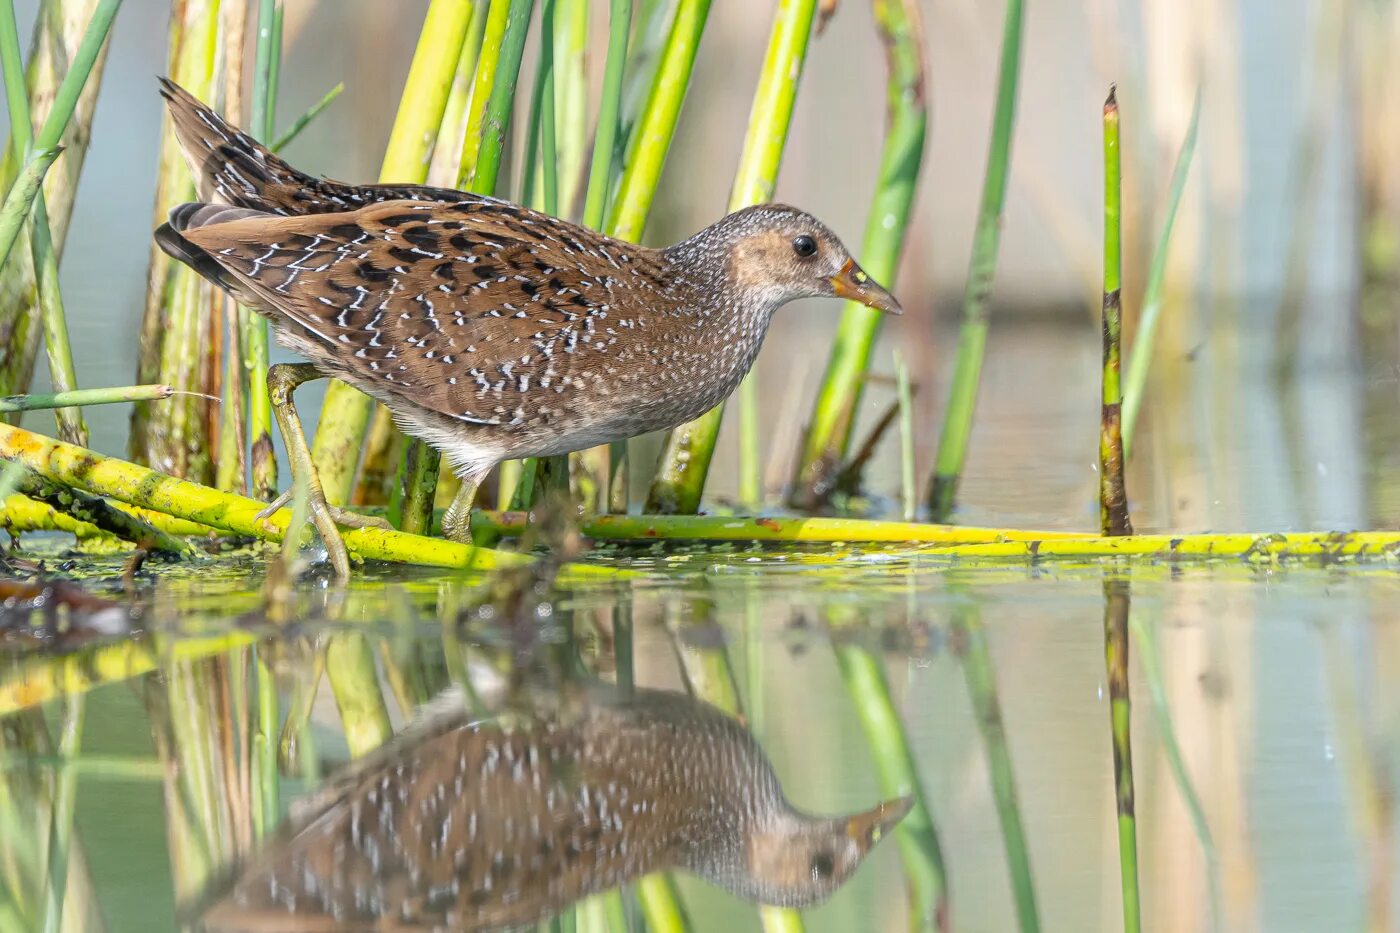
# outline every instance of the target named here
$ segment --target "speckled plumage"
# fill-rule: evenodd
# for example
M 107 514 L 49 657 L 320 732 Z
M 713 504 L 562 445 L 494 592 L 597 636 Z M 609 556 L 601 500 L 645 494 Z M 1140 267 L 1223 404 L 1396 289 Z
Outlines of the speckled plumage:
M 897 313 L 895 300 L 861 271 L 836 236 L 815 218 L 795 208 L 772 204 L 743 209 L 669 249 L 653 249 L 619 241 L 507 201 L 412 185 L 354 186 L 305 176 L 227 124 L 181 89 L 166 81 L 162 87 L 203 202 L 178 206 L 155 236 L 163 248 L 268 317 L 279 341 L 328 373 L 383 401 L 405 431 L 438 447 L 463 479 L 477 480 L 502 459 L 557 454 L 684 423 L 726 399 L 752 365 L 777 307 L 796 298 L 839 294 Z
M 714 708 L 674 692 L 640 691 L 624 701 L 613 695 L 570 710 L 520 719 L 511 724 L 470 720 L 456 694 L 438 701 L 428 717 L 316 796 L 292 824 L 204 913 L 205 929 L 222 933 L 268 929 L 493 929 L 531 923 L 581 898 L 660 870 L 684 867 L 741 896 L 767 903 L 801 907 L 824 899 L 849 877 L 875 842 L 909 810 L 905 799 L 850 817 L 807 817 L 789 805 L 763 752 L 743 727 Z M 327 926 L 329 917 L 337 917 L 344 927 Z

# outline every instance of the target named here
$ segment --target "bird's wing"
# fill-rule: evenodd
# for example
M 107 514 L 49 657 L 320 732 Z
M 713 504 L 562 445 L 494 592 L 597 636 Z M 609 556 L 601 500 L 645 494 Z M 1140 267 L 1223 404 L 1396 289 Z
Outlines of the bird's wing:
M 410 201 L 384 202 L 351 212 L 300 217 L 251 217 L 184 229 L 181 234 L 259 295 L 266 309 L 291 321 L 323 346 L 328 359 L 384 392 L 409 397 L 416 404 L 467 422 L 516 426 L 542 406 L 523 403 L 544 398 L 544 416 L 568 408 L 573 389 L 606 373 L 639 326 L 634 310 L 659 285 L 660 265 L 656 255 L 506 202 L 490 200 L 449 204 Z

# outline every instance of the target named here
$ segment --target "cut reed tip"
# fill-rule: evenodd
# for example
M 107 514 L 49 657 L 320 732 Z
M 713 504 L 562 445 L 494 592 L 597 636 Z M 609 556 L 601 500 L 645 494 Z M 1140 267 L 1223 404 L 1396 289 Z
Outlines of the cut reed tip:
M 1104 105 L 1104 110 L 1106 114 L 1117 110 L 1116 89 L 1116 83 L 1112 83 L 1110 87 L 1109 93 Z

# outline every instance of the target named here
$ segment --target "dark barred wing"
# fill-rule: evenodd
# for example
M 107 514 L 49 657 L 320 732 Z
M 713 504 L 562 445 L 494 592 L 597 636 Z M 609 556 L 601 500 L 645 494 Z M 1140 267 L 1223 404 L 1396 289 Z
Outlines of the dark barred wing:
M 278 215 L 297 215 L 347 211 L 385 200 L 410 200 L 448 202 L 479 199 L 475 196 L 458 190 L 408 184 L 365 185 L 357 186 L 315 177 L 299 171 L 251 137 L 238 130 L 180 86 L 166 78 L 160 78 L 161 94 L 166 99 L 176 133 L 194 178 L 201 201 L 222 203 Z
M 636 301 L 638 279 L 655 279 L 657 259 L 649 253 L 506 202 L 487 200 L 450 204 L 407 201 L 383 202 L 352 212 L 301 217 L 254 216 L 182 229 L 181 235 L 259 297 L 258 304 L 302 330 L 329 358 L 372 390 L 410 398 L 415 404 L 466 422 L 515 427 L 541 424 L 573 406 L 572 397 L 584 388 L 603 391 L 638 322 L 627 301 Z

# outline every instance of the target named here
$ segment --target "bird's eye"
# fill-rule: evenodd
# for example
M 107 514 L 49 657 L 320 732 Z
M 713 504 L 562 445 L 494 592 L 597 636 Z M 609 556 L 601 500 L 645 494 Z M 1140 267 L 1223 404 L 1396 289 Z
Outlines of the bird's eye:
M 792 241 L 794 250 L 799 257 L 805 258 L 810 257 L 816 253 L 817 249 L 817 245 L 815 241 L 811 236 L 805 235 L 799 235 Z
M 821 880 L 830 876 L 834 870 L 834 860 L 830 852 L 820 851 L 813 856 L 810 863 L 810 870 L 814 880 Z

